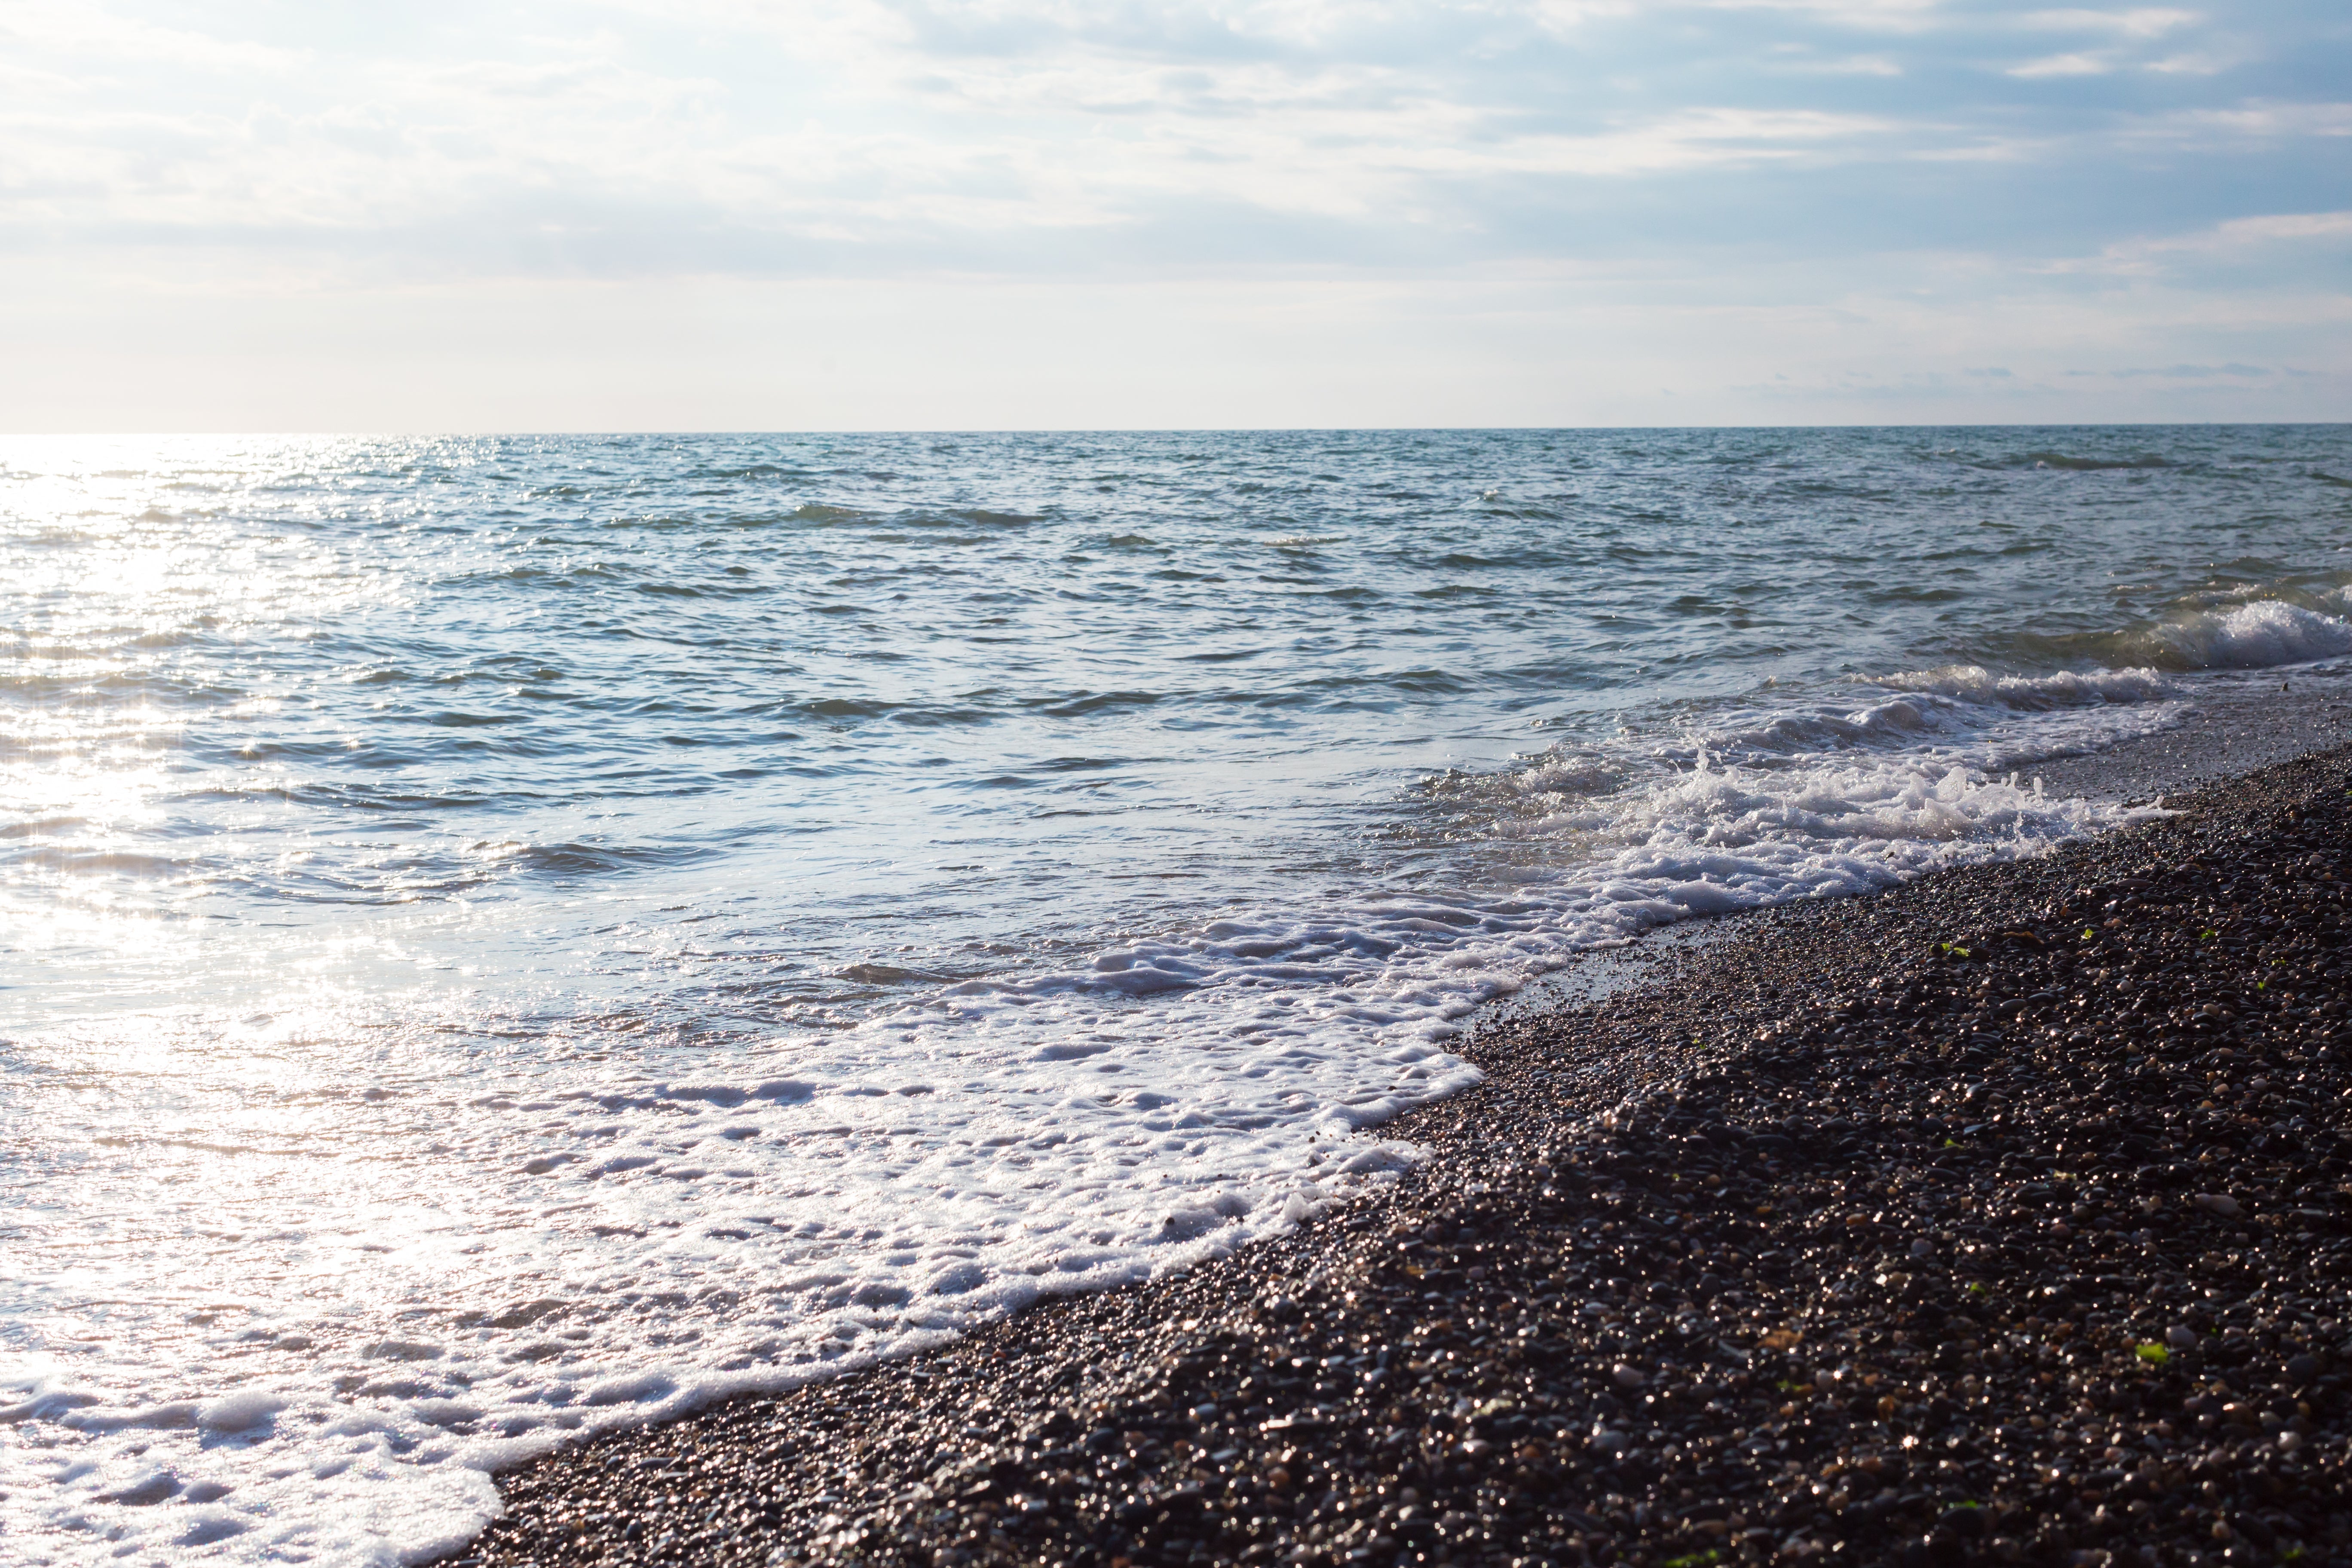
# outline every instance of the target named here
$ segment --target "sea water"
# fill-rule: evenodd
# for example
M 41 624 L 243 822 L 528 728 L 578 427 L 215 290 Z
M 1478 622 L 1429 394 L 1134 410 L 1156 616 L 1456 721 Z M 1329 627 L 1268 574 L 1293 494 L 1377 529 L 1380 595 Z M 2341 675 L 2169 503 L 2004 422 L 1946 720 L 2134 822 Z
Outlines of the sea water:
M 2227 428 L 57 440 L 0 446 L 0 1553 L 17 1561 L 408 1563 L 463 1543 L 497 1508 L 488 1469 L 586 1435 L 910 1350 L 1034 1300 L 1175 1269 L 1294 1224 L 1413 1160 L 1381 1123 L 1477 1079 L 1451 1047 L 1481 1005 L 1664 921 L 1877 889 L 1953 861 L 2036 853 L 2139 809 L 2038 786 L 2033 767 L 2176 725 L 2222 670 L 2309 666 L 2352 651 L 2352 431 Z

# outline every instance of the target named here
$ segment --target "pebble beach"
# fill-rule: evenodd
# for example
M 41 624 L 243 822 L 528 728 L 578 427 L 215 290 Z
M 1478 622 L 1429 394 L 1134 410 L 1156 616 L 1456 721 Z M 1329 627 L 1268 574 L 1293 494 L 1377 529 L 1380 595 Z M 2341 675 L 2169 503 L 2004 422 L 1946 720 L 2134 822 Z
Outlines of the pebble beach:
M 2345 1020 L 2352 750 L 2332 750 L 2173 798 L 2169 816 L 2020 862 L 1952 869 L 1875 898 L 1787 908 L 1725 922 L 1716 940 L 1664 944 L 1646 982 L 1601 1000 L 1496 1017 L 1465 1046 L 1487 1081 L 1384 1129 L 1429 1151 L 1402 1181 L 1234 1257 L 1137 1288 L 1049 1302 L 937 1352 L 563 1451 L 500 1478 L 507 1510 L 450 1568 L 541 1563 L 1621 1563 L 1674 1568 L 1721 1563 L 2352 1563 L 2347 1481 L 2352 1044 Z

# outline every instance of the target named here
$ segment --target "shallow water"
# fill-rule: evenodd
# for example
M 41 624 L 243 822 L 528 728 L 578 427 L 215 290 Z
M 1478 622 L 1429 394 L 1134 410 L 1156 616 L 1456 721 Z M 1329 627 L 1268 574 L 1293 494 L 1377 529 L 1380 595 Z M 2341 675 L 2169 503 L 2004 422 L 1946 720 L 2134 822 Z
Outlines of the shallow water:
M 1412 1157 L 1367 1128 L 1475 1078 L 1445 1047 L 1469 1012 L 1589 951 L 1681 916 L 1864 889 L 1958 858 L 2031 852 L 2129 813 L 2036 788 L 2032 766 L 2176 724 L 2210 671 L 2303 664 L 2351 652 L 2352 433 L 2339 427 L 2144 429 L 13 442 L 0 447 L 5 627 L 0 1084 L 11 1265 L 0 1285 L 0 1530 L 34 1559 L 404 1561 L 461 1541 L 495 1503 L 483 1470 L 572 1434 L 837 1368 L 1034 1299 L 1176 1266 L 1275 1228 Z

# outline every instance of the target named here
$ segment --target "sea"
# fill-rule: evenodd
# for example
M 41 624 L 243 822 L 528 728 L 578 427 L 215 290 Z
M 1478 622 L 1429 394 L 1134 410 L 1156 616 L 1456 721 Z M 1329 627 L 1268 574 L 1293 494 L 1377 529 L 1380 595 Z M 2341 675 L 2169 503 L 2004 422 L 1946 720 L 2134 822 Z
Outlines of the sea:
M 8 439 L 0 453 L 0 1557 L 15 1563 L 415 1563 L 462 1546 L 499 1508 L 492 1471 L 572 1441 L 915 1351 L 1040 1300 L 1174 1271 L 1297 1225 L 1412 1166 L 1391 1118 L 1479 1080 L 1458 1049 L 1480 1012 L 1681 921 L 1882 889 L 1945 865 L 2031 855 L 2162 806 L 2051 787 L 2036 769 L 2161 735 L 2211 703 L 2341 675 L 2352 641 L 2352 427 L 2320 426 Z

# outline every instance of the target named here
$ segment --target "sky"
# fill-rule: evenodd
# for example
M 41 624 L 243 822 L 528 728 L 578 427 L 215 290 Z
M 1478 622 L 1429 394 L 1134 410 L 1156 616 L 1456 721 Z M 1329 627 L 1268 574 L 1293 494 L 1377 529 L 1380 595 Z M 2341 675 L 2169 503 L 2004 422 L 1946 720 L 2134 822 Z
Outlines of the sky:
M 1979 423 L 2352 419 L 2352 5 L 2325 3 L 2049 7 L 1925 0 L 1486 0 L 1474 4 L 1014 0 L 545 0 L 0 2 L 0 427 L 15 430 L 400 431 Z

